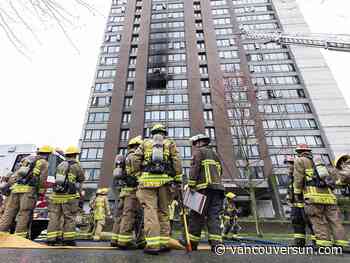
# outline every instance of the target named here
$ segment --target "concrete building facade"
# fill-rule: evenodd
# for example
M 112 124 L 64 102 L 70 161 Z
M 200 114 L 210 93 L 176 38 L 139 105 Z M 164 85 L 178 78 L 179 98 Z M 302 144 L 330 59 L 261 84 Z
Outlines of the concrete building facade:
M 293 154 L 293 149 L 297 143 L 306 143 L 312 147 L 314 154 L 329 164 L 336 154 L 347 150 L 350 143 L 349 133 L 350 127 L 349 110 L 321 54 L 318 49 L 285 46 L 277 43 L 267 43 L 245 39 L 240 30 L 264 31 L 309 32 L 295 1 L 265 0 L 113 0 L 102 45 L 94 83 L 92 87 L 80 144 L 82 149 L 80 160 L 86 171 L 86 188 L 93 190 L 99 185 L 110 186 L 114 159 L 117 152 L 126 153 L 128 139 L 138 135 L 149 136 L 149 128 L 155 123 L 164 123 L 168 128 L 169 136 L 176 140 L 183 163 L 185 175 L 189 172 L 191 153 L 189 137 L 200 132 L 206 133 L 211 137 L 213 145 L 223 160 L 225 185 L 239 194 L 239 200 L 243 205 L 249 202 L 249 197 L 246 193 L 248 182 L 252 182 L 255 186 L 260 215 L 270 217 L 283 215 L 283 199 L 286 192 L 286 168 L 284 162 L 286 155 Z M 249 204 L 245 208 L 249 215 Z

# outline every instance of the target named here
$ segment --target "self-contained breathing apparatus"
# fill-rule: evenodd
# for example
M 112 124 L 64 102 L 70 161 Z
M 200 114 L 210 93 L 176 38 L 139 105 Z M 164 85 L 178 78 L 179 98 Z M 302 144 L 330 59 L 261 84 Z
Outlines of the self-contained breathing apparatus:
M 124 180 L 123 180 L 125 176 L 125 159 L 123 155 L 120 154 L 116 156 L 115 161 L 115 167 L 113 171 L 113 187 L 117 188 L 121 187 L 125 185 Z
M 70 173 L 71 166 L 78 162 L 74 160 L 68 160 L 70 161 L 65 161 L 61 163 L 55 177 L 55 182 L 53 187 L 53 191 L 57 193 L 66 194 L 75 194 L 77 193 L 77 189 L 81 188 L 80 187 L 79 183 L 76 182 L 76 177 L 74 174 Z
M 314 162 L 312 159 L 313 166 L 315 173 L 315 186 L 320 188 L 324 188 L 327 187 L 334 191 L 335 187 L 335 180 L 333 179 L 324 163 L 319 159 Z
M 33 155 L 31 155 L 26 157 L 21 161 L 21 165 L 20 166 L 16 172 L 16 183 L 19 184 L 23 185 L 36 186 L 38 182 L 39 178 L 33 175 L 36 163 L 39 159 L 43 159 L 41 157 Z
M 168 158 L 165 158 L 164 153 L 164 139 L 165 141 L 164 135 L 160 134 L 154 134 L 152 140 L 152 151 L 150 161 L 145 168 L 145 171 L 154 174 L 159 174 L 170 173 L 170 163 Z

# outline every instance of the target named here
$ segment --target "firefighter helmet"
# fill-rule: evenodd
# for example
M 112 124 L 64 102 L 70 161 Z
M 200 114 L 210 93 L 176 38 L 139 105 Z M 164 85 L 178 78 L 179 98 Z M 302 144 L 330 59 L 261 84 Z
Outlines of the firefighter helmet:
M 166 127 L 162 124 L 155 124 L 151 129 L 151 134 L 153 135 L 159 133 L 163 133 L 167 134 L 167 132 Z
M 339 169 L 341 168 L 341 166 L 340 168 L 341 164 L 349 159 L 350 159 L 350 155 L 348 154 L 341 154 L 341 155 L 337 157 L 337 158 L 334 162 L 334 166 Z
M 143 141 L 141 136 L 140 135 L 138 136 L 133 138 L 129 140 L 128 145 L 128 147 L 136 146 L 142 144 Z
M 43 145 L 45 146 L 41 146 L 37 151 L 39 153 L 44 153 L 51 154 L 54 150 L 51 146 L 47 145 Z
M 204 134 L 198 134 L 190 138 L 190 142 L 191 140 L 192 144 L 195 144 L 200 141 L 205 141 L 209 144 L 210 143 L 210 139 L 209 136 L 208 136 Z
M 298 152 L 303 152 L 305 151 L 310 152 L 312 151 L 307 144 L 298 144 L 296 147 L 295 151 Z
M 236 195 L 232 192 L 228 192 L 225 196 L 229 199 L 233 199 Z
M 101 188 L 97 190 L 96 194 L 100 194 L 104 195 L 108 193 L 109 189 L 107 188 Z
M 65 154 L 65 155 L 78 154 L 80 153 L 80 149 L 78 147 L 74 146 L 70 146 L 66 149 Z
M 294 157 L 290 155 L 289 155 L 285 158 L 284 163 L 294 163 Z

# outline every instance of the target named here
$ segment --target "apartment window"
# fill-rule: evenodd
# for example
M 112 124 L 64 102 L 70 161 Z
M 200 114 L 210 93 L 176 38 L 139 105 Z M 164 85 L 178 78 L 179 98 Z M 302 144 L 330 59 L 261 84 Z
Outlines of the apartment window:
M 300 82 L 297 76 L 284 76 L 282 77 L 260 77 L 252 78 L 252 80 L 253 84 L 257 86 L 270 85 L 290 85 L 299 84 Z
M 178 148 L 177 146 L 180 155 L 182 159 L 190 159 L 192 155 L 191 152 L 191 147 L 189 146 L 179 146 Z
M 96 83 L 95 86 L 95 92 L 108 92 L 113 90 L 113 88 L 114 84 L 112 83 Z
M 124 102 L 124 107 L 131 107 L 133 103 L 133 98 L 131 97 L 125 97 Z
M 213 24 L 216 25 L 230 25 L 231 23 L 230 18 L 219 18 L 217 19 L 213 19 Z
M 229 10 L 227 9 L 212 9 L 212 14 L 215 15 L 225 15 L 229 14 Z
M 108 106 L 111 104 L 111 96 L 97 96 L 92 98 L 91 106 L 99 107 L 103 107 Z
M 218 39 L 217 41 L 216 39 L 217 47 L 219 48 L 223 47 L 227 47 L 234 46 L 235 44 L 235 40 L 233 39 Z
M 188 71 L 187 70 L 186 66 L 171 66 L 173 67 L 168 67 L 168 73 L 171 74 L 184 74 Z
M 208 67 L 206 66 L 200 66 L 199 70 L 200 74 L 208 74 Z
M 107 32 L 117 32 L 123 30 L 123 27 L 125 26 L 121 25 L 116 25 L 112 26 L 107 26 Z
M 207 94 L 202 94 L 202 103 L 205 104 L 211 104 L 211 97 L 210 93 L 205 93 Z
M 102 159 L 103 153 L 103 148 L 82 148 L 81 150 L 80 159 L 83 160 L 87 160 Z
M 181 41 L 172 41 L 168 43 L 168 48 L 171 49 L 180 50 L 185 48 L 185 42 Z
M 137 61 L 136 57 L 130 57 L 129 64 L 129 65 L 133 66 L 136 65 L 136 61 Z
M 130 130 L 128 129 L 124 129 L 122 130 L 121 131 L 120 135 L 120 139 L 121 141 L 125 141 L 129 140 Z
M 90 123 L 103 122 L 107 122 L 109 117 L 109 113 L 89 113 L 88 122 Z
M 188 110 L 172 110 L 168 111 L 145 111 L 145 121 L 163 121 L 168 120 L 170 121 L 187 120 L 189 119 L 189 114 Z
M 220 66 L 222 71 L 225 72 L 229 73 L 232 72 L 239 72 L 240 70 L 240 64 L 236 63 L 228 63 L 226 64 L 221 64 Z
M 207 59 L 207 57 L 205 53 L 199 53 L 198 56 L 199 61 L 206 61 Z
M 213 140 L 215 140 L 216 136 L 215 138 L 215 128 L 213 127 L 206 127 L 205 130 L 206 135 L 208 136 Z
M 204 120 L 208 121 L 212 121 L 213 119 L 213 111 L 211 110 L 204 110 L 203 113 Z
M 86 168 L 85 170 L 84 168 L 85 175 L 84 173 L 85 179 L 85 181 L 89 182 L 98 181 L 99 181 L 100 177 L 100 169 L 96 168 Z
M 226 5 L 226 3 L 227 5 L 226 0 L 212 0 L 211 2 L 210 0 L 210 5 L 213 6 Z
M 304 90 L 300 89 L 292 89 L 290 90 L 269 90 L 259 91 L 257 95 L 258 99 L 274 99 L 293 98 L 305 98 L 305 95 Z
M 135 55 L 137 54 L 138 48 L 137 46 L 132 46 L 130 50 L 130 54 Z
M 124 123 L 125 124 L 130 122 L 131 118 L 131 113 L 129 112 L 125 112 L 127 113 L 123 113 L 122 118 L 122 123 Z
M 219 51 L 219 57 L 222 59 L 229 59 L 238 58 L 239 56 L 238 57 L 238 52 L 236 51 L 229 50 L 231 51 Z
M 167 88 L 170 89 L 183 89 L 187 88 L 187 80 L 183 79 L 179 79 L 177 80 L 169 80 L 167 83 Z
M 238 147 L 234 147 L 234 153 L 236 157 L 236 159 L 256 158 L 259 157 L 259 149 L 258 145 L 239 145 Z
M 168 136 L 172 138 L 186 138 L 190 137 L 190 128 L 186 127 L 178 127 L 174 128 L 168 128 Z
M 123 147 L 120 147 L 118 152 L 120 152 L 118 153 L 124 156 L 126 156 L 128 152 L 128 149 Z
M 135 78 L 136 77 L 136 73 L 135 69 L 129 69 L 128 72 L 128 78 Z
M 233 32 L 232 28 L 217 28 L 216 30 L 215 28 L 215 33 L 217 36 L 222 35 L 229 35 L 233 34 Z
M 292 72 L 296 70 L 292 64 L 274 64 L 272 65 L 249 65 L 249 68 L 250 72 L 255 73 L 260 73 L 273 72 L 271 73 L 278 72 Z
M 228 102 L 234 103 L 242 101 L 247 101 L 248 99 L 247 92 L 233 92 L 229 93 L 227 93 L 226 92 L 225 97 Z
M 84 140 L 101 140 L 105 139 L 106 131 L 107 130 L 96 130 L 88 129 L 90 130 L 85 130 L 85 133 Z
M 114 78 L 116 74 L 116 70 L 99 70 L 98 69 L 97 78 L 101 79 L 102 78 Z
M 210 88 L 209 80 L 205 79 L 200 81 L 201 88 Z
M 120 49 L 120 47 L 118 46 L 104 46 L 103 51 L 104 52 L 110 54 L 114 53 L 118 53 Z
M 281 113 L 285 112 L 290 113 L 311 113 L 311 109 L 310 106 L 306 103 L 302 104 L 271 104 L 259 105 L 258 107 L 260 112 L 265 113 L 271 114 L 272 113 Z
M 126 90 L 129 91 L 133 91 L 134 89 L 134 82 L 127 82 L 127 83 L 126 87 L 127 85 Z
M 246 30 L 260 30 L 273 29 L 277 29 L 279 28 L 277 23 L 264 23 L 262 24 L 243 24 L 242 27 Z
M 197 44 L 197 48 L 200 49 L 205 49 L 205 42 L 203 41 L 198 41 Z

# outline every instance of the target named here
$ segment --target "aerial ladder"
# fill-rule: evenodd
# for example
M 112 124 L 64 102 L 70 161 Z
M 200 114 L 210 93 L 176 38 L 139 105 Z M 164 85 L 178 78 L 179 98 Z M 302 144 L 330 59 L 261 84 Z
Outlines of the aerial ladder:
M 266 43 L 273 42 L 286 45 L 295 45 L 302 46 L 319 48 L 323 48 L 329 50 L 337 51 L 350 52 L 350 35 L 344 34 L 319 34 L 309 33 L 311 34 L 303 33 L 295 33 L 273 32 L 265 32 L 251 31 L 241 28 L 241 34 L 245 36 L 246 39 L 259 40 L 266 40 L 265 44 Z

